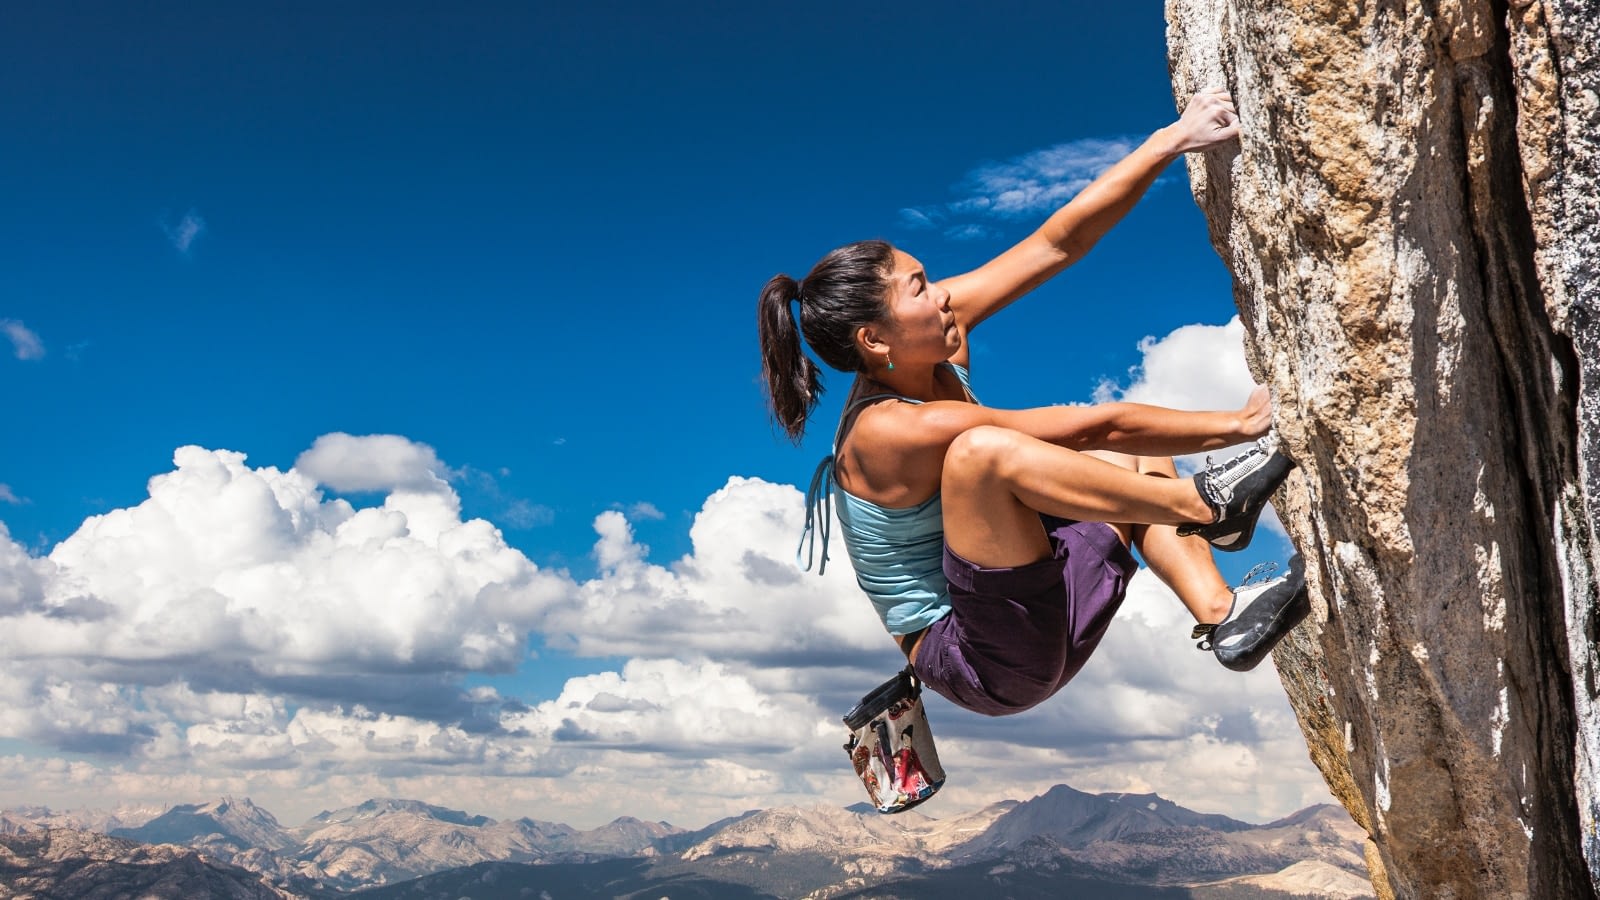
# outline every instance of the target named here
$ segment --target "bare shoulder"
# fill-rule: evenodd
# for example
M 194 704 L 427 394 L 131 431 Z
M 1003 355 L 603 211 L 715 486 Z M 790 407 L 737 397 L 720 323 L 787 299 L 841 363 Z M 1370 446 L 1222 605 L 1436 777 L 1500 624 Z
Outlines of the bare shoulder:
M 854 439 L 855 446 L 871 453 L 898 456 L 928 452 L 942 456 L 957 435 L 975 426 L 989 423 L 992 417 L 991 410 L 964 399 L 943 399 L 919 404 L 894 401 L 873 404 L 860 412 L 849 436 Z
M 836 452 L 835 475 L 841 487 L 853 495 L 883 506 L 895 508 L 919 504 L 938 489 L 944 450 L 937 448 L 935 432 L 929 428 L 929 407 L 936 404 L 916 404 L 887 399 L 863 408 Z

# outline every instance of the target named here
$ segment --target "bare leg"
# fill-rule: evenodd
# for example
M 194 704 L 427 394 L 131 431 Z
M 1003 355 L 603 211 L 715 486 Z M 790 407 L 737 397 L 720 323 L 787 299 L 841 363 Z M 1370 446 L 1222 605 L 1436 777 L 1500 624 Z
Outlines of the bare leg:
M 955 553 L 978 565 L 988 567 L 1019 566 L 1047 557 L 1051 550 L 1036 513 L 1041 512 L 1080 520 L 1172 525 L 1188 522 L 1210 522 L 1214 515 L 1190 482 L 1168 478 L 1154 479 L 1130 469 L 1004 428 L 982 425 L 958 436 L 947 453 L 941 482 L 946 541 Z
M 1197 536 L 1179 537 L 1173 525 L 1134 525 L 1133 543 L 1152 572 L 1172 589 L 1198 622 L 1210 624 L 1222 621 L 1232 605 L 1233 592 L 1216 567 L 1209 543 Z M 1139 471 L 1149 476 L 1176 479 L 1177 475 L 1171 458 L 1160 457 L 1128 457 L 1135 460 Z

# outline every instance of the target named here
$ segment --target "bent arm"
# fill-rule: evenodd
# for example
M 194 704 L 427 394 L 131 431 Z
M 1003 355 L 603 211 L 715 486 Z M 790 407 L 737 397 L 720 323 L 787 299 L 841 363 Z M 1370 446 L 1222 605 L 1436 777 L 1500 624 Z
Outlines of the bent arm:
M 1238 122 L 1230 96 L 1224 91 L 1207 91 L 1194 95 L 1178 122 L 1159 130 L 1127 156 L 1107 170 L 1053 214 L 1035 232 L 978 269 L 941 281 L 951 294 L 951 305 L 960 323 L 967 331 L 1084 256 L 1109 230 L 1129 212 L 1170 162 L 1187 152 L 1209 148 L 1237 136 Z
M 1146 456 L 1171 456 L 1217 449 L 1261 437 L 1272 427 L 1272 405 L 1267 389 L 1258 385 L 1243 408 L 1229 411 L 1184 411 L 1137 403 L 1118 402 L 1083 406 L 1057 406 L 1015 410 L 995 409 L 957 401 L 936 401 L 917 406 L 901 405 L 871 423 L 873 444 L 899 444 L 901 453 L 936 451 L 940 458 L 956 436 L 980 424 L 1004 427 L 1074 450 L 1105 449 Z
M 1266 430 L 1256 430 L 1242 411 L 1183 411 L 1136 403 L 1117 402 L 1078 407 L 1050 407 L 1011 411 L 996 410 L 993 423 L 1075 450 L 1112 450 L 1135 455 L 1166 457 L 1217 449 L 1260 437 Z
M 976 415 L 966 410 L 927 410 L 929 429 L 949 435 L 946 444 L 961 432 L 981 424 L 1005 427 L 1073 450 L 1111 450 L 1143 456 L 1173 456 L 1222 448 L 1260 437 L 1267 430 L 1256 426 L 1243 411 L 1183 411 L 1136 403 L 1117 402 L 1084 406 L 1063 406 L 1010 410 L 969 407 Z M 950 421 L 940 421 L 948 412 Z

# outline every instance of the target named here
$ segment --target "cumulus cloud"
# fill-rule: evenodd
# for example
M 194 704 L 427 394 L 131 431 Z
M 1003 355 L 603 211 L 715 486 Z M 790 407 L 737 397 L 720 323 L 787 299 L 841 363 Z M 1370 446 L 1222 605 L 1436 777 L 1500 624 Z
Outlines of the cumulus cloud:
M 527 637 L 543 608 L 573 590 L 569 578 L 539 570 L 483 519 L 463 520 L 455 494 L 436 484 L 424 492 L 397 487 L 379 505 L 361 509 L 323 496 L 315 480 L 302 472 L 249 467 L 243 454 L 184 446 L 174 453 L 174 470 L 150 479 L 148 500 L 89 519 L 45 557 L 35 559 L 0 530 L 0 620 L 0 651 L 10 700 L 4 733 L 64 746 L 79 722 L 118 723 L 129 742 L 157 733 L 131 728 L 158 706 L 113 692 L 182 685 L 198 694 L 254 692 L 314 701 L 334 698 L 448 716 L 469 714 L 472 703 L 438 698 L 462 673 L 512 671 L 525 657 Z M 353 465 L 363 447 L 373 450 L 373 467 L 381 470 L 397 455 L 392 441 L 346 446 L 338 462 Z M 107 703 L 126 705 L 123 715 L 106 715 Z M 419 445 L 411 456 L 432 456 Z
M 1180 409 L 1214 409 L 1234 407 L 1244 404 L 1255 384 L 1245 360 L 1243 345 L 1244 327 L 1236 315 L 1224 326 L 1197 324 L 1183 326 L 1162 337 L 1147 336 L 1140 343 L 1141 363 L 1129 371 L 1129 382 L 1125 387 L 1110 379 L 1101 383 L 1095 393 L 1095 401 L 1102 402 L 1116 399 L 1167 406 Z
M 5 524 L 0 521 L 0 617 L 42 607 L 43 602 L 44 582 L 52 571 L 48 561 L 35 559 L 26 552 L 23 547 L 13 541 Z
M 732 755 L 785 752 L 808 738 L 817 720 L 827 714 L 800 692 L 773 692 L 730 666 L 702 659 L 687 663 L 672 659 L 639 659 L 628 662 L 620 673 L 608 672 L 569 680 L 558 698 L 504 720 L 514 731 L 559 742 L 579 742 L 595 747 L 654 750 L 701 755 L 710 746 L 733 748 Z
M 957 185 L 958 198 L 944 203 L 901 209 L 900 224 L 915 230 L 938 230 L 951 240 L 968 240 L 993 236 L 997 232 L 981 222 L 1035 218 L 1062 206 L 1098 176 L 1137 147 L 1141 140 L 1132 136 L 1082 139 L 1032 151 L 1007 161 L 986 163 L 971 170 Z
M 0 503 L 5 503 L 13 505 L 19 505 L 26 502 L 24 499 L 19 497 L 9 485 L 0 482 Z
M 175 222 L 166 222 L 162 224 L 163 231 L 172 245 L 180 254 L 187 255 L 195 242 L 206 230 L 205 220 L 192 208 Z
M 36 360 L 45 356 L 45 347 L 39 336 L 20 321 L 9 319 L 0 319 L 0 329 L 11 343 L 15 357 L 20 360 Z
M 796 542 L 804 520 L 801 492 L 791 486 L 735 477 L 708 498 L 690 529 L 692 553 L 666 567 L 647 561 L 647 548 L 636 543 L 627 517 L 613 510 L 596 518 L 598 577 L 580 585 L 574 602 L 549 611 L 542 626 L 550 645 L 588 656 L 704 654 L 715 658 L 774 664 L 808 660 L 812 665 L 845 662 L 864 663 L 886 646 L 881 625 L 859 593 L 848 565 L 837 559 L 824 576 L 802 573 L 795 565 Z M 835 537 L 834 555 L 844 555 Z
M 316 439 L 312 447 L 299 456 L 293 468 L 319 483 L 340 492 L 368 492 L 401 489 L 416 491 L 445 491 L 448 472 L 433 448 L 398 435 L 373 435 L 355 436 L 343 433 L 330 433 Z
M 536 568 L 486 521 L 464 519 L 432 449 L 392 435 L 377 440 L 328 435 L 288 471 L 250 466 L 239 452 L 182 447 L 141 504 L 92 518 L 47 556 L 34 558 L 0 531 L 0 734 L 98 761 L 0 757 L 0 801 L 69 803 L 73 797 L 175 802 L 246 793 L 289 821 L 374 796 L 411 796 L 504 818 L 531 814 L 591 826 L 623 813 L 694 826 L 750 807 L 861 800 L 841 752 L 843 711 L 902 664 L 835 544 L 826 576 L 798 570 L 794 548 L 805 515 L 797 488 L 738 476 L 707 498 L 690 528 L 691 551 L 671 562 L 654 562 L 620 509 L 595 518 L 597 574 L 583 582 Z M 1142 572 L 1099 654 L 1060 696 L 1023 716 L 983 719 L 930 696 L 930 715 L 952 780 L 934 815 L 1034 793 L 1061 781 L 1091 790 L 1155 790 L 1200 809 L 1262 819 L 1326 799 L 1270 668 L 1241 677 L 1189 646 L 1186 615 L 1170 591 Z M 529 641 L 602 661 L 602 671 L 569 678 L 550 696 L 517 696 L 463 677 L 527 667 Z M 322 487 L 385 484 L 387 493 L 365 509 L 322 494 Z
M 1095 402 L 1121 400 L 1192 410 L 1236 408 L 1243 405 L 1256 385 L 1244 358 L 1244 327 L 1238 315 L 1222 326 L 1198 324 L 1182 326 L 1162 338 L 1147 337 L 1140 342 L 1142 362 L 1130 370 L 1126 387 L 1112 380 L 1103 381 L 1095 390 Z M 1177 466 L 1181 474 L 1191 474 L 1205 465 L 1206 453 L 1176 458 Z M 1281 537 L 1287 534 L 1274 510 L 1269 506 L 1261 519 L 1262 525 Z M 1232 451 L 1222 451 L 1211 456 L 1224 460 Z

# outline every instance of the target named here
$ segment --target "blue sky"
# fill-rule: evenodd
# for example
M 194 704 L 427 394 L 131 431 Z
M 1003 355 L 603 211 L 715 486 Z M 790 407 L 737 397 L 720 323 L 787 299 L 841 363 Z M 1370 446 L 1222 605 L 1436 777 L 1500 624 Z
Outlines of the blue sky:
M 1174 118 L 1158 5 L 922 3 L 856 5 L 438 4 L 52 4 L 15 12 L 0 37 L 1 108 L 14 136 L 0 174 L 0 375 L 12 430 L 0 447 L 0 611 L 14 623 L 0 688 L 0 805 L 199 800 L 226 791 L 251 794 L 287 819 L 390 792 L 491 814 L 601 821 L 623 812 L 693 825 L 757 804 L 852 799 L 826 724 L 895 665 L 883 635 L 852 633 L 871 616 L 847 579 L 761 587 L 742 541 L 788 542 L 800 484 L 823 452 L 847 379 L 836 374 L 811 436 L 796 449 L 769 427 L 759 390 L 753 307 L 759 286 L 778 270 L 798 275 L 836 243 L 884 236 L 920 257 L 935 277 L 972 268 L 1020 237 L 1107 160 Z M 1243 371 L 1229 285 L 1178 164 L 1090 257 L 976 334 L 973 371 L 984 400 L 1001 407 L 1089 401 L 1099 391 L 1196 406 L 1238 402 Z M 1323 798 L 1270 672 L 1213 682 L 1236 694 L 1227 709 L 1104 726 L 1095 709 L 1123 689 L 1162 703 L 1162 680 L 1133 661 L 1063 711 L 992 724 L 944 706 L 956 772 L 989 755 L 1012 756 L 1020 728 L 1042 754 L 952 789 L 951 809 L 1070 781 L 1084 789 L 1155 789 L 1198 808 L 1224 808 L 1181 791 L 1191 756 L 1289 771 L 1225 812 L 1263 819 Z M 478 540 L 470 576 L 435 541 L 423 569 L 321 553 L 340 521 L 380 508 Z M 678 686 L 728 684 L 723 723 L 756 710 L 782 724 L 783 759 L 720 751 L 719 725 L 684 720 Z M 1284 548 L 1274 536 L 1226 564 L 1231 575 Z M 331 740 L 368 724 L 403 749 Z M 636 784 L 670 782 L 642 809 Z M 1136 741 L 1144 768 L 1113 764 Z M 151 501 L 151 477 L 164 476 L 170 499 Z M 1063 728 L 1098 741 L 1064 746 Z

